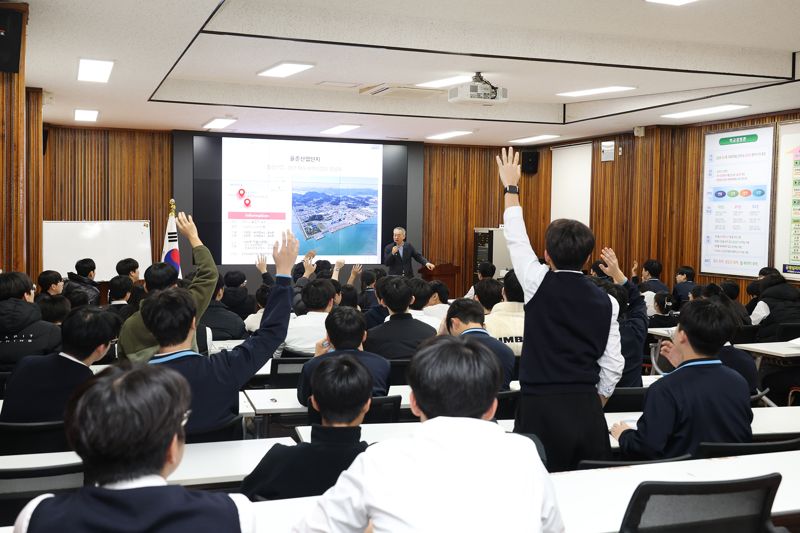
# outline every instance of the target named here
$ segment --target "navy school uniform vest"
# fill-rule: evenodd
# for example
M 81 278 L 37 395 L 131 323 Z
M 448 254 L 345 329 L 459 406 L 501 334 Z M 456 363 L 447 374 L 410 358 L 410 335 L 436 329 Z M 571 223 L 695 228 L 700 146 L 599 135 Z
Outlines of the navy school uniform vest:
M 520 381 L 522 394 L 558 394 L 594 391 L 599 379 L 598 359 L 603 355 L 608 340 L 612 310 L 609 296 L 580 273 L 564 272 L 548 272 L 534 295 L 525 305 L 524 340 L 520 362 Z
M 73 533 L 111 531 L 122 533 L 146 532 L 171 533 L 201 533 L 240 532 L 240 526 L 238 512 L 235 504 L 227 494 L 201 491 L 190 491 L 180 486 L 159 486 L 117 490 L 94 487 L 85 487 L 71 494 L 44 499 L 33 512 L 28 529 L 29 533 L 69 532 Z

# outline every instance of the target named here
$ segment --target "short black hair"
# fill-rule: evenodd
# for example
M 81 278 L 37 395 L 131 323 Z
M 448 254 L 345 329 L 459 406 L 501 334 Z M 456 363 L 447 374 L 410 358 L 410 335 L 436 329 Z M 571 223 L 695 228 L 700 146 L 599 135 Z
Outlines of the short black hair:
M 146 327 L 153 335 L 161 346 L 169 346 L 181 343 L 186 339 L 191 328 L 192 322 L 196 315 L 196 307 L 193 299 L 188 290 L 179 288 L 170 288 L 155 293 L 144 299 L 141 306 L 141 316 Z
M 404 277 L 397 276 L 387 276 L 384 283 L 381 286 L 381 297 L 388 308 L 395 313 L 403 313 L 407 311 L 413 298 L 413 293 L 411 288 Z
M 628 309 L 629 302 L 627 289 L 621 286 L 611 282 L 609 277 L 602 278 L 598 277 L 590 277 L 589 280 L 617 301 L 619 307 L 618 314 L 618 320 L 622 320 Z
M 327 357 L 322 360 L 312 374 L 311 379 L 311 388 L 322 419 L 330 423 L 349 423 L 356 419 L 371 396 L 373 385 L 373 379 L 367 368 L 352 354 L 343 354 L 337 356 Z
M 755 297 L 759 296 L 760 292 L 760 280 L 754 280 L 749 282 L 746 288 L 747 294 L 751 296 L 751 297 Z
M 89 304 L 89 295 L 82 290 L 73 290 L 65 294 L 65 296 L 70 302 L 72 310 L 77 308 L 85 306 Z
M 760 293 L 763 293 L 767 288 L 778 285 L 783 284 L 788 282 L 781 273 L 770 273 L 763 278 L 759 281 Z
M 671 314 L 674 310 L 675 304 L 674 300 L 672 296 L 669 292 L 661 291 L 656 293 L 654 297 L 654 304 L 657 309 L 661 312 L 665 314 Z
M 649 259 L 644 262 L 642 268 L 649 273 L 651 277 L 655 278 L 659 278 L 662 272 L 663 268 L 662 263 L 656 259 Z
M 731 337 L 736 326 L 736 322 L 730 309 L 721 302 L 715 299 L 698 299 L 682 304 L 680 311 L 678 326 L 687 336 L 690 344 L 697 354 L 714 358 L 722 347 Z
M 360 274 L 361 290 L 363 291 L 370 286 L 376 282 L 376 277 L 373 271 L 365 270 Z
M 316 278 L 329 279 L 332 277 L 333 265 L 327 260 L 318 260 L 315 264 L 315 272 Z
M 517 302 L 524 303 L 524 291 L 513 269 L 512 269 L 503 277 L 503 286 L 506 300 L 510 302 Z
M 377 277 L 375 287 L 376 296 L 378 299 L 382 299 L 382 292 L 383 288 L 388 280 L 389 280 L 390 276 Z
M 90 273 L 96 270 L 96 265 L 93 259 L 89 258 L 85 258 L 77 261 L 75 265 L 75 270 L 78 275 L 84 277 L 88 277 Z
M 719 285 L 723 292 L 732 300 L 737 300 L 740 293 L 740 289 L 739 284 L 731 280 L 723 280 Z
M 133 272 L 139 269 L 139 265 L 138 261 L 132 258 L 126 258 L 117 262 L 116 267 L 116 271 L 118 275 L 125 276 L 129 276 L 131 272 Z
M 692 298 L 697 299 L 703 297 L 704 286 L 700 285 L 694 285 L 696 286 L 692 287 L 689 293 L 692 297 Z
M 421 310 L 428 304 L 433 292 L 428 282 L 425 281 L 419 278 L 411 278 L 406 280 L 411 290 L 415 300 L 410 304 L 410 308 L 416 310 Z
M 66 353 L 84 361 L 99 345 L 108 344 L 114 339 L 118 337 L 122 322 L 120 317 L 115 313 L 103 310 L 94 306 L 84 306 L 69 312 L 62 324 L 62 350 Z
M 336 292 L 334 286 L 329 279 L 315 279 L 311 281 L 302 289 L 301 298 L 308 311 L 313 311 L 324 310 L 335 296 Z
M 453 318 L 457 318 L 463 323 L 474 323 L 483 324 L 485 317 L 483 306 L 477 301 L 465 298 L 460 298 L 453 301 L 449 307 L 446 315 L 445 322 L 448 332 L 451 332 L 451 322 Z
M 333 285 L 334 289 L 336 295 L 340 294 L 341 292 L 342 285 L 341 284 L 338 280 L 334 279 L 329 279 L 330 283 Z
M 255 295 L 255 299 L 258 305 L 263 308 L 265 307 L 271 290 L 271 287 L 263 283 L 256 291 Z
M 341 287 L 341 300 L 339 304 L 341 306 L 349 307 L 354 308 L 358 307 L 358 292 L 354 286 L 350 284 L 346 284 Z
M 566 270 L 581 270 L 588 257 L 594 248 L 595 244 L 595 237 L 591 230 L 584 224 L 576 220 L 568 219 L 557 219 L 549 224 L 545 234 L 545 249 L 556 268 Z
M 432 293 L 438 295 L 439 301 L 443 304 L 447 304 L 449 300 L 449 289 L 446 284 L 439 280 L 434 280 L 429 282 Z
M 361 313 L 352 307 L 338 306 L 332 309 L 325 320 L 325 326 L 328 337 L 334 348 L 338 350 L 355 350 L 361 345 L 366 329 L 366 322 Z
M 387 276 L 388 274 L 386 270 L 382 268 L 374 268 L 376 269 L 372 269 L 372 271 L 375 275 L 376 279 L 376 281 L 381 279 L 382 278 Z
M 420 409 L 428 419 L 440 416 L 480 418 L 489 410 L 501 387 L 503 376 L 497 357 L 484 345 L 478 341 L 465 337 L 438 336 L 423 344 L 421 348 L 411 359 L 408 371 L 408 380 Z
M 50 295 L 45 293 L 40 297 L 36 303 L 41 311 L 41 320 L 52 323 L 62 323 L 69 313 L 71 309 L 71 304 L 68 298 L 62 295 Z
M 63 281 L 63 277 L 59 272 L 52 270 L 45 270 L 38 275 L 37 282 L 38 286 L 41 293 L 45 293 L 49 290 L 52 285 L 56 285 Z
M 694 281 L 695 277 L 695 271 L 693 267 L 688 265 L 683 265 L 678 268 L 675 275 L 682 275 L 686 276 L 687 281 Z
M 478 264 L 477 270 L 479 275 L 484 278 L 493 278 L 496 272 L 496 268 L 495 265 L 489 262 L 482 262 Z
M 780 271 L 773 267 L 762 267 L 759 271 L 758 276 L 764 277 L 771 274 L 780 274 Z
M 304 274 L 305 270 L 304 264 L 301 260 L 301 262 L 295 264 L 292 268 L 291 273 L 292 280 L 295 284 Z
M 184 441 L 183 421 L 190 405 L 191 395 L 189 384 L 179 373 L 163 365 L 113 365 L 79 387 L 68 403 L 65 418 L 65 429 L 69 443 L 83 461 L 86 485 L 105 484 L 133 479 L 146 475 L 159 474 L 165 465 L 168 448 L 174 436 Z
M 476 283 L 474 286 L 475 295 L 485 309 L 491 310 L 495 305 L 503 300 L 502 292 L 503 286 L 500 282 L 492 278 L 484 278 Z
M 601 260 L 596 260 L 591 264 L 590 269 L 595 275 L 597 277 L 602 278 L 606 278 L 610 277 L 600 268 L 600 264 L 605 266 L 605 263 Z
M 147 291 L 150 292 L 167 289 L 177 284 L 178 278 L 178 271 L 170 264 L 164 262 L 160 262 L 154 264 L 147 268 L 144 275 Z
M 124 298 L 126 294 L 133 292 L 133 282 L 129 276 L 124 274 L 122 275 L 118 275 L 112 278 L 109 282 L 109 292 L 111 300 L 119 300 Z
M 6 300 L 12 298 L 22 299 L 27 294 L 33 290 L 33 283 L 27 274 L 20 272 L 6 272 L 0 274 L 0 301 Z
M 224 273 L 224 285 L 227 287 L 238 287 L 242 285 L 246 282 L 247 278 L 245 273 L 239 270 L 234 270 Z
M 225 288 L 225 286 L 224 279 L 222 275 L 218 273 L 216 284 L 212 298 L 215 298 L 218 291 Z

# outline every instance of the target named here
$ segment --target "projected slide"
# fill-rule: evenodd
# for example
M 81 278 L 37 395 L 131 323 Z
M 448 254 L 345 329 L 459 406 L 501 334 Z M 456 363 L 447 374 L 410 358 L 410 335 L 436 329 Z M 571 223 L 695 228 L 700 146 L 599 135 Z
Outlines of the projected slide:
M 271 253 L 273 244 L 284 229 L 291 228 L 300 241 L 300 256 L 314 249 L 318 257 L 334 261 L 340 258 L 349 263 L 380 263 L 380 241 L 383 145 L 237 138 L 222 138 L 222 262 L 226 264 L 250 264 L 258 253 Z

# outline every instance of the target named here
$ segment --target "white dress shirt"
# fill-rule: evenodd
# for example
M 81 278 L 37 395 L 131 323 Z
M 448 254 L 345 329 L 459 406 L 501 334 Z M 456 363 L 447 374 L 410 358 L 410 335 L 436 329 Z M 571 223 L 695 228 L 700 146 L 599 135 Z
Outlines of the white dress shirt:
M 249 315 L 244 321 L 245 327 L 247 331 L 252 333 L 259 329 L 264 310 L 263 308 L 254 313 Z
M 438 331 L 442 321 L 443 320 L 433 316 L 425 313 L 424 309 L 422 310 L 418 310 L 408 309 L 407 312 L 411 314 L 412 318 L 423 322 L 429 325 Z M 391 314 L 385 318 L 384 322 L 389 322 Z
M 315 345 L 319 340 L 324 339 L 327 334 L 325 323 L 328 313 L 319 311 L 310 311 L 307 314 L 295 317 L 290 319 L 284 348 L 292 351 L 310 355 L 314 355 L 315 351 Z
M 242 533 L 255 533 L 257 530 L 256 517 L 250 500 L 242 494 L 228 494 L 236 506 L 239 517 Z M 148 487 L 167 486 L 167 481 L 159 475 L 146 475 L 135 479 L 103 485 L 104 489 L 121 490 Z M 34 498 L 22 509 L 15 522 L 13 533 L 26 533 L 33 513 L 41 501 L 55 496 L 51 493 L 47 493 Z
M 432 317 L 439 320 L 440 322 L 445 319 L 450 306 L 448 303 L 440 303 L 436 304 L 427 306 L 423 309 L 423 313 L 428 316 Z
M 504 232 L 513 266 L 517 277 L 523 289 L 526 304 L 533 297 L 549 270 L 548 266 L 540 263 L 531 245 L 525 228 L 521 206 L 513 206 L 504 211 Z M 614 297 L 608 295 L 612 308 L 608 339 L 604 352 L 598 361 L 600 368 L 597 390 L 599 394 L 607 398 L 611 396 L 624 368 L 624 358 L 621 352 L 621 343 L 618 320 L 619 305 Z M 575 272 L 555 270 L 554 273 L 563 272 Z
M 476 532 L 562 532 L 564 528 L 549 475 L 540 460 L 533 441 L 524 436 L 507 433 L 496 423 L 477 419 L 438 417 L 421 424 L 411 437 L 385 440 L 368 447 L 338 479 L 337 483 L 322 496 L 294 531 L 307 532 L 362 532 L 371 519 L 375 533 L 395 533 L 429 531 Z
M 763 301 L 759 301 L 756 305 L 750 317 L 751 319 L 752 325 L 759 325 L 764 319 L 768 317 L 771 311 L 767 303 Z

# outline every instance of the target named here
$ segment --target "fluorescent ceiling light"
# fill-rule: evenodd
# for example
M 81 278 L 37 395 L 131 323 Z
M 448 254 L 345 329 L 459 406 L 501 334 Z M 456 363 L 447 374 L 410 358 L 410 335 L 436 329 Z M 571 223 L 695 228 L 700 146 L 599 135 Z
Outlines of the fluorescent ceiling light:
M 325 130 L 320 132 L 322 134 L 328 134 L 332 135 L 341 134 L 361 127 L 360 125 L 348 124 L 343 124 Z
M 114 63 L 113 61 L 96 60 L 86 59 L 80 59 L 79 63 L 78 80 L 80 81 L 104 83 L 108 82 Z
M 591 89 L 574 91 L 561 93 L 557 93 L 557 96 L 572 97 L 578 97 L 609 93 L 627 91 L 636 89 L 636 87 L 624 86 L 610 86 Z
M 645 0 L 648 2 L 653 3 L 670 5 L 675 6 L 681 6 L 698 1 L 696 0 Z
M 661 115 L 662 118 L 672 118 L 676 119 L 693 117 L 719 113 L 736 110 L 744 109 L 750 107 L 749 105 L 743 105 L 729 104 L 713 107 L 696 109 L 688 111 L 674 113 Z
M 468 82 L 472 80 L 473 76 L 471 75 L 462 75 L 458 76 L 417 84 L 416 85 L 417 87 L 430 88 L 441 88 L 459 84 Z
M 96 122 L 98 117 L 99 112 L 96 110 L 92 110 L 74 109 L 74 120 L 77 121 L 92 122 Z
M 472 134 L 472 131 L 450 131 L 452 132 L 447 132 L 430 136 L 426 138 L 432 140 L 444 140 L 456 137 Z
M 521 138 L 513 140 L 507 142 L 514 143 L 531 143 L 535 142 L 548 140 L 555 139 L 560 137 L 560 135 L 543 134 L 545 135 L 540 135 L 531 137 Z
M 258 76 L 283 78 L 291 76 L 309 69 L 314 68 L 313 64 L 286 62 L 282 62 L 259 73 Z
M 226 128 L 231 125 L 238 120 L 234 118 L 214 118 L 202 126 L 203 129 L 222 129 Z

